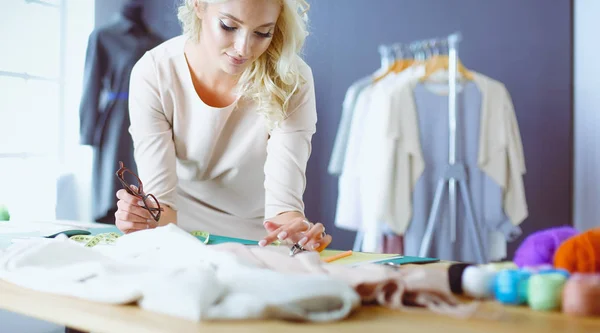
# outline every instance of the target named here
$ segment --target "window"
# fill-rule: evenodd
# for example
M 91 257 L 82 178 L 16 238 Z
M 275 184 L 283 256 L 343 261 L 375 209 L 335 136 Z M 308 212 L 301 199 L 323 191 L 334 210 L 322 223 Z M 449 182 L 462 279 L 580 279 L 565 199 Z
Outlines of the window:
M 8 206 L 12 220 L 55 219 L 56 191 L 57 180 L 63 173 L 73 171 L 64 167 L 86 163 L 77 158 L 81 149 L 78 144 L 78 111 L 87 39 L 93 28 L 94 0 L 0 0 L 0 96 L 0 203 Z

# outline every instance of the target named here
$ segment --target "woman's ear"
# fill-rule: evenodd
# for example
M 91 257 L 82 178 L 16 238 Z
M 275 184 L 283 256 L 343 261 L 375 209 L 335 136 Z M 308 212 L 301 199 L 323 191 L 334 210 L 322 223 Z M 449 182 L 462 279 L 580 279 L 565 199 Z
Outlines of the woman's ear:
M 200 20 L 202 20 L 204 16 L 206 11 L 207 3 L 204 2 L 199 0 L 195 0 L 197 1 L 194 1 L 194 6 L 195 12 L 197 16 Z

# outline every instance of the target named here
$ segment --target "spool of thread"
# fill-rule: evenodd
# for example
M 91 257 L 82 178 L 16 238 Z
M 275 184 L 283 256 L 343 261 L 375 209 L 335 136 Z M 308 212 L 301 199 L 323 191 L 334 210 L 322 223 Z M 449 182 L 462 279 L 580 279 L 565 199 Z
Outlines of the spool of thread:
M 448 272 L 449 286 L 451 291 L 456 294 L 463 294 L 464 290 L 463 291 L 462 279 L 464 272 L 466 268 L 471 266 L 470 264 L 460 263 L 456 263 L 458 264 L 453 264 L 449 266 Z
M 488 298 L 493 296 L 493 287 L 494 277 L 498 273 L 485 267 L 469 266 L 464 269 L 462 276 L 462 287 L 464 294 L 474 298 Z
M 561 268 L 573 273 L 600 273 L 600 228 L 595 228 L 587 231 L 576 236 L 570 238 L 561 245 L 556 252 L 554 259 L 554 267 Z
M 566 283 L 563 292 L 563 312 L 569 314 L 579 316 L 600 316 L 600 274 L 585 274 L 575 273 Z
M 515 251 L 514 261 L 519 267 L 544 265 L 547 264 L 552 265 L 554 261 L 554 255 L 561 244 L 568 239 L 578 234 L 578 231 L 572 227 L 568 226 L 563 226 L 545 229 L 531 234 L 522 242 L 516 252 Z
M 525 304 L 527 301 L 528 285 L 528 281 L 531 275 L 529 272 L 522 270 L 504 270 L 497 273 L 494 280 L 494 293 L 496 300 L 504 304 L 509 304 L 516 305 Z
M 529 278 L 528 287 L 528 293 L 527 297 L 528 303 L 531 309 L 541 311 L 550 311 L 560 309 L 563 289 L 567 279 L 563 274 L 555 273 L 549 273 L 547 274 L 534 274 Z

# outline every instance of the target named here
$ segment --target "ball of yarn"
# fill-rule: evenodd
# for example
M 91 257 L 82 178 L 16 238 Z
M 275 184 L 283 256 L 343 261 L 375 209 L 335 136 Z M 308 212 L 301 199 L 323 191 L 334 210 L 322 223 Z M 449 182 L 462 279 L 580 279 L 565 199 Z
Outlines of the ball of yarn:
M 462 275 L 462 288 L 465 295 L 475 298 L 487 298 L 493 296 L 493 283 L 496 272 L 492 270 L 475 266 L 468 266 L 464 271 Z
M 590 230 L 568 239 L 558 249 L 554 257 L 554 267 L 564 269 L 572 273 L 595 273 L 600 272 L 600 228 Z
M 544 311 L 548 311 L 560 309 L 563 288 L 567 280 L 564 275 L 556 273 L 550 273 L 548 274 L 535 274 L 530 277 L 528 283 L 528 293 L 527 298 L 530 308 L 534 310 Z
M 555 227 L 539 231 L 531 234 L 523 241 L 515 253 L 514 260 L 517 266 L 521 267 L 532 266 L 536 266 L 548 264 L 553 264 L 553 259 L 556 251 L 561 244 L 568 239 L 578 234 L 577 230 L 569 226 L 563 226 L 559 227 Z
M 504 270 L 497 273 L 494 280 L 494 293 L 496 300 L 502 303 L 517 305 L 526 303 L 527 299 L 528 285 L 528 280 L 532 274 L 523 270 Z
M 600 274 L 584 274 L 576 273 L 567 281 L 563 290 L 563 312 L 568 314 L 580 316 L 600 316 Z

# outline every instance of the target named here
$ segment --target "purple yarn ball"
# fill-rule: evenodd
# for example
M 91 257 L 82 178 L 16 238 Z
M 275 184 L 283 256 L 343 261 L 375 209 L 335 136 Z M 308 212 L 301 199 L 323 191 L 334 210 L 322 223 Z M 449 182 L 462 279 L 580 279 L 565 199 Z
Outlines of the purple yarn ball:
M 578 234 L 578 231 L 572 227 L 568 226 L 563 226 L 559 227 L 555 227 L 539 231 L 531 234 L 523 241 L 515 253 L 513 262 L 519 267 L 527 267 L 545 265 L 552 265 L 555 252 L 562 243 L 568 239 Z

